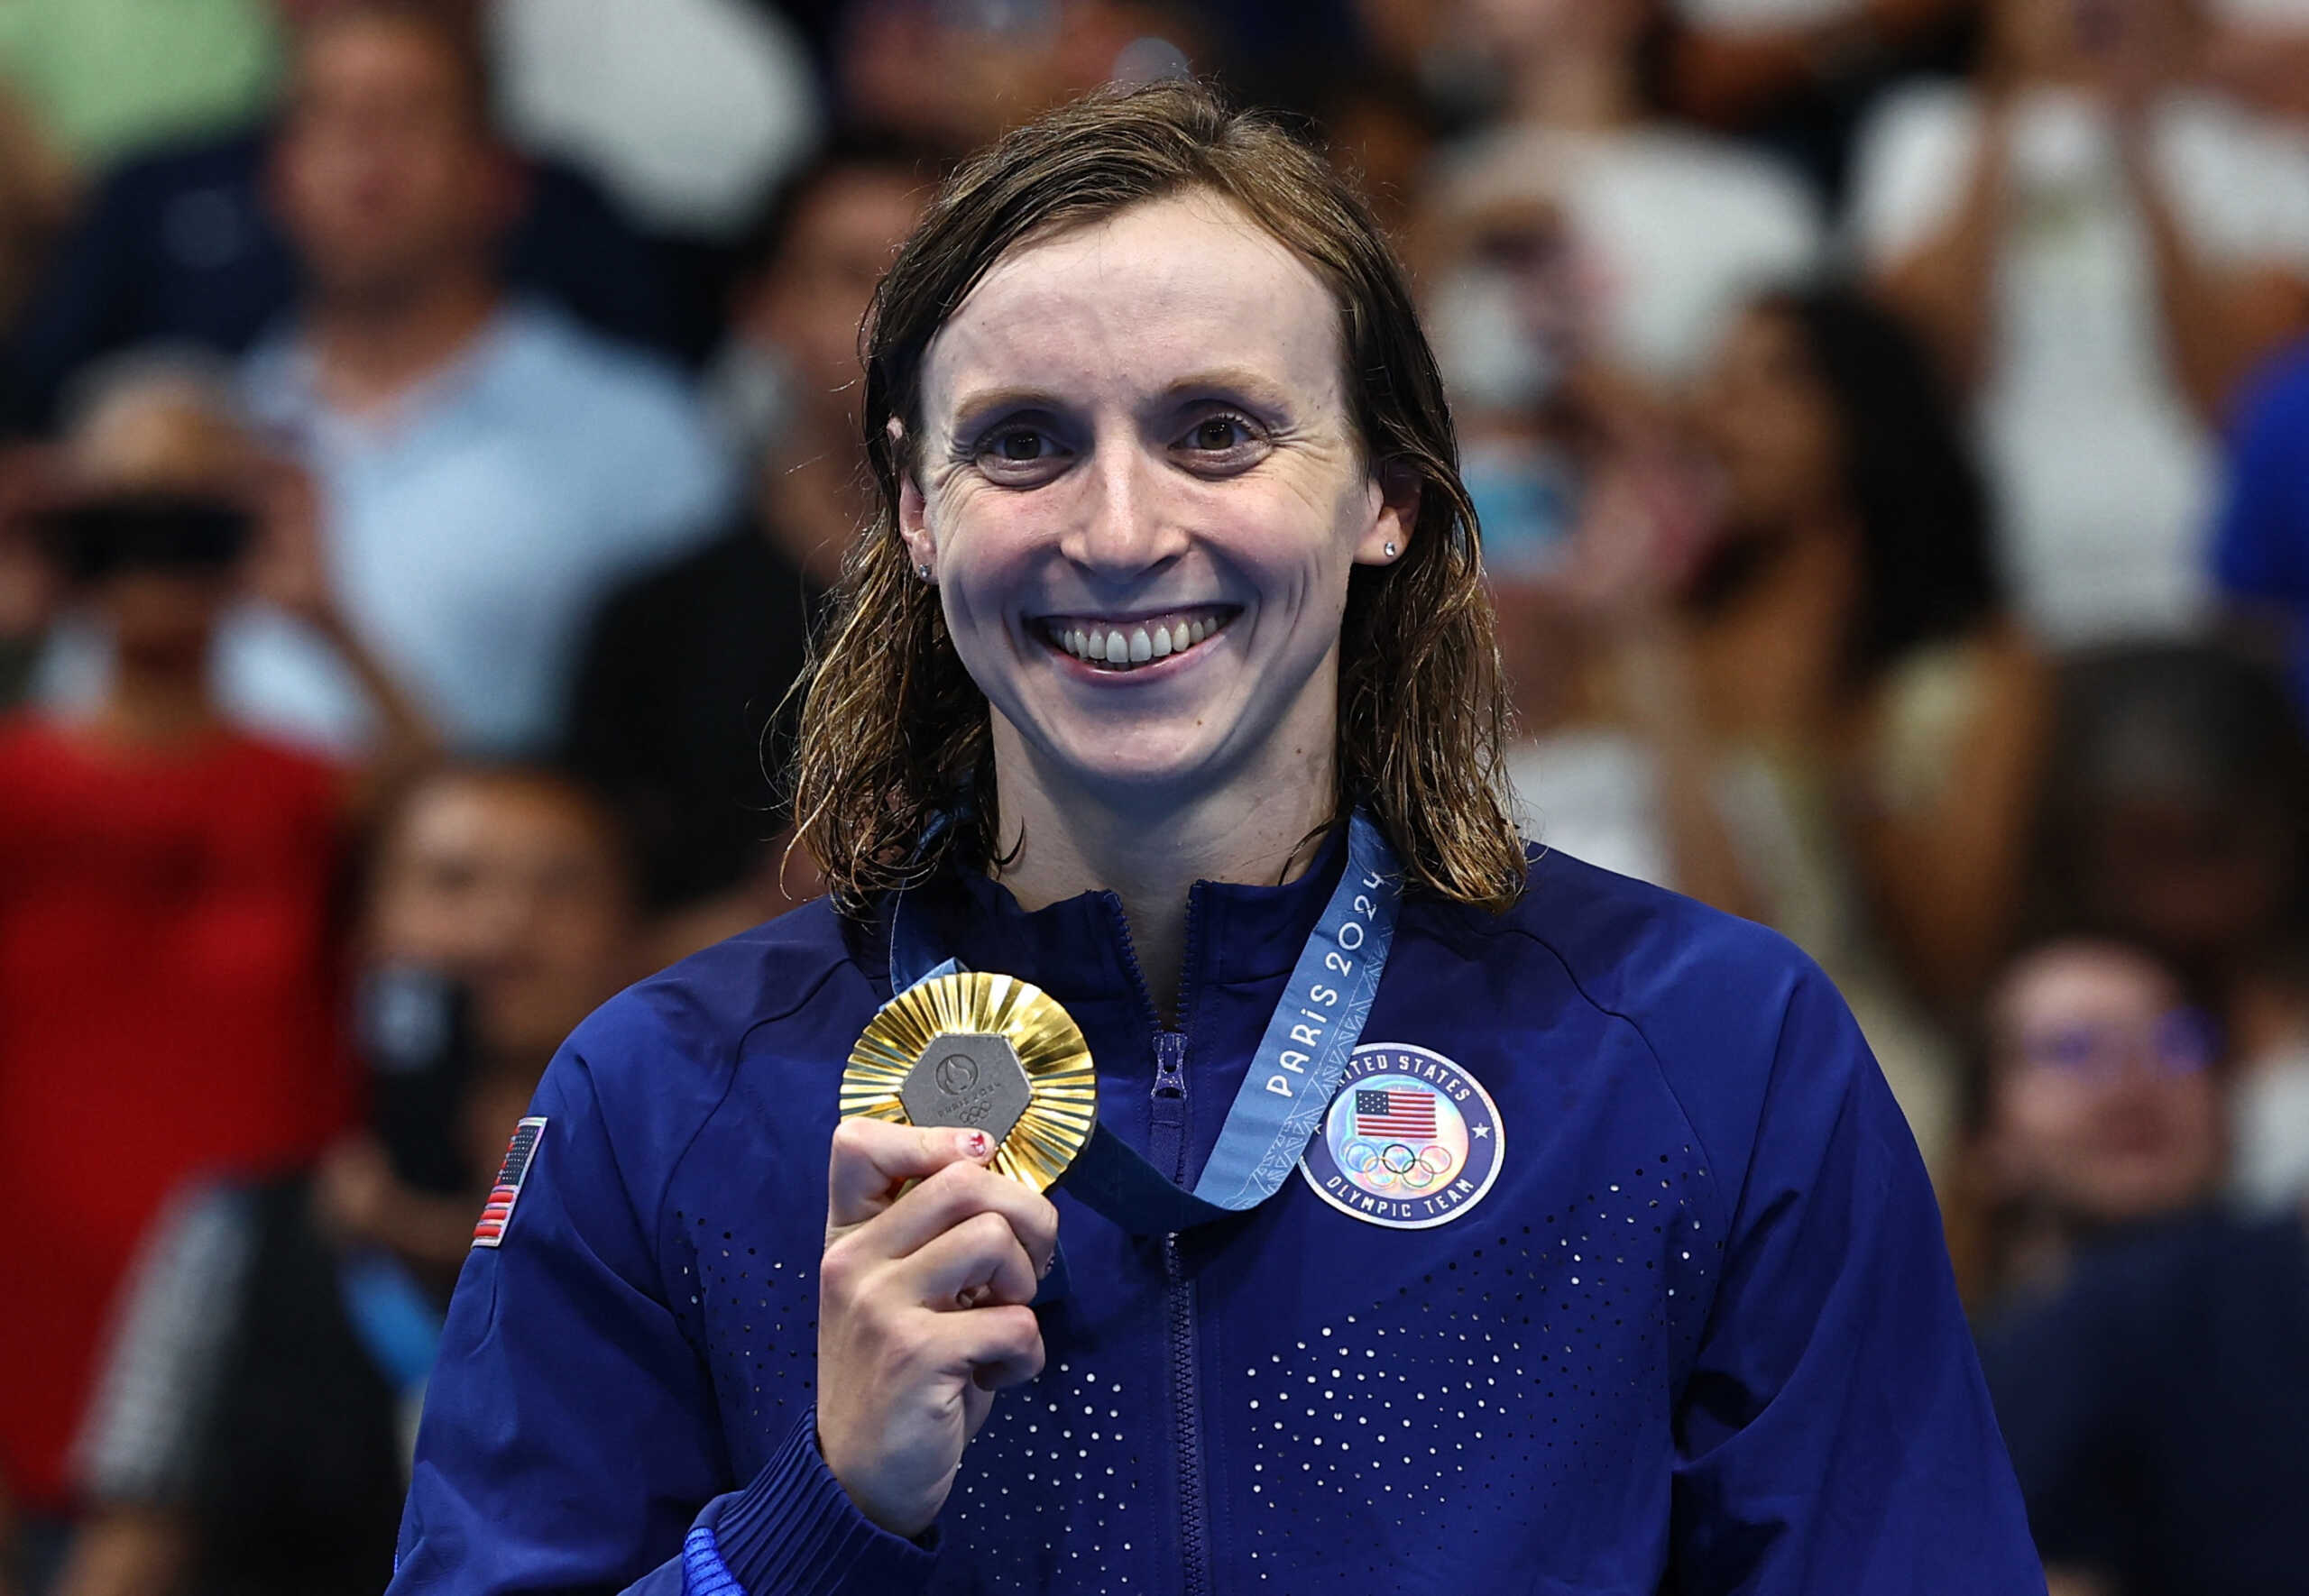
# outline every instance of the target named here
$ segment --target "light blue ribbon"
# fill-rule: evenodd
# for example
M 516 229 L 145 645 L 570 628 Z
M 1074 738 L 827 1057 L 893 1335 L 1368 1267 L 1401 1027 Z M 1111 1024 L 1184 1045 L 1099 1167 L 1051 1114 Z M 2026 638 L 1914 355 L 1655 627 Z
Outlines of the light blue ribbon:
M 1282 1186 L 1320 1124 L 1362 1032 L 1391 949 L 1402 892 L 1399 861 L 1375 822 L 1359 810 L 1350 821 L 1345 871 L 1302 952 L 1237 1095 L 1208 1163 L 1191 1192 L 1186 1191 L 1100 1123 L 1060 1183 L 1074 1197 L 1135 1234 L 1182 1231 L 1257 1206 Z M 903 915 L 903 894 L 892 907 L 890 969 L 894 992 L 963 968 L 953 959 L 940 959 Z

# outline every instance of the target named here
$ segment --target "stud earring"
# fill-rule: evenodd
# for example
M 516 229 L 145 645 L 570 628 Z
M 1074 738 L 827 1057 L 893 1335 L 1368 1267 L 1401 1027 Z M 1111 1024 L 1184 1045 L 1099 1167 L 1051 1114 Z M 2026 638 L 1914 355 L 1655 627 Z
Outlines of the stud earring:
M 932 573 L 931 567 L 928 563 L 920 563 L 915 567 L 915 572 L 919 579 L 926 582 L 930 581 Z
M 1392 559 L 1397 556 L 1398 546 L 1394 542 L 1390 541 L 1384 545 L 1384 554 L 1387 558 Z

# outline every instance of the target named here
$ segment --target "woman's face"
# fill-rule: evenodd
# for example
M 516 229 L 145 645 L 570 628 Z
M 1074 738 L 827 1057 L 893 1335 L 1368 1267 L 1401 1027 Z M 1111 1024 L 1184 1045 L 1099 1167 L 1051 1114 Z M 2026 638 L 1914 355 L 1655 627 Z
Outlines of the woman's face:
M 1795 326 L 1783 315 L 1756 308 L 1738 317 L 1719 346 L 1695 395 L 1693 421 L 1701 442 L 1722 472 L 1727 520 L 1736 530 L 1778 529 L 1835 504 L 1841 495 L 1840 438 L 1832 400 L 1812 368 Z
M 1014 250 L 995 265 L 930 344 L 900 517 L 912 561 L 932 567 L 959 656 L 991 703 L 1000 775 L 1122 809 L 1176 804 L 1289 782 L 1328 781 L 1335 729 L 1338 638 L 1351 566 L 1408 547 L 1417 489 L 1385 491 L 1362 458 L 1343 387 L 1340 316 L 1333 298 L 1309 267 L 1229 205 L 1197 195 L 1151 201 Z
M 2022 961 L 2006 978 L 1993 1003 L 1995 1050 L 1992 1143 L 2004 1179 L 2014 1194 L 2037 1197 L 2077 1218 L 2102 1224 L 2137 1219 L 2182 1207 L 2203 1191 L 2215 1176 L 2221 1153 L 2219 1096 L 2212 1070 L 2212 1040 L 2197 1016 L 2183 1008 L 2178 986 L 2161 967 L 2124 947 L 2082 942 L 2056 945 Z

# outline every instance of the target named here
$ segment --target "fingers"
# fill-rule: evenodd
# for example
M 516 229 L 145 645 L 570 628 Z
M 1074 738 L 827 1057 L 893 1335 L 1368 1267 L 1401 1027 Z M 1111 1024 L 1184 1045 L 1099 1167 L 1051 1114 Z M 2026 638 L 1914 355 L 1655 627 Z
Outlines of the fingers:
M 923 1248 L 937 1237 L 980 1214 L 998 1214 L 1005 1219 L 1039 1275 L 1056 1247 L 1058 1213 L 1048 1198 L 1013 1180 L 971 1162 L 956 1162 L 935 1174 L 890 1205 L 874 1224 L 873 1250 L 883 1257 L 901 1257 Z
M 833 1132 L 829 1166 L 829 1231 L 861 1225 L 891 1206 L 906 1181 L 928 1178 L 958 1160 L 981 1160 L 994 1151 L 991 1140 L 982 1132 L 907 1125 L 861 1117 L 841 1119 Z
M 971 1380 L 980 1390 L 992 1392 L 1035 1379 L 1044 1368 L 1044 1353 L 1038 1319 L 1031 1308 L 1014 1304 L 938 1316 L 936 1323 L 945 1354 L 971 1371 Z
M 1025 1304 L 1033 1300 L 1038 1282 L 1037 1269 L 1002 1214 L 983 1211 L 936 1236 L 897 1265 L 913 1283 L 915 1300 L 932 1307 L 977 1307 L 980 1303 Z

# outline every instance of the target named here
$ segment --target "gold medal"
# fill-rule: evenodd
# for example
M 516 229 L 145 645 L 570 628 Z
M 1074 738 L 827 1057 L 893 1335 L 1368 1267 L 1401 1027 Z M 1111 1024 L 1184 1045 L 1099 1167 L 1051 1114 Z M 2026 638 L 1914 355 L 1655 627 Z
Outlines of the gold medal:
M 855 1044 L 842 1078 L 839 1113 L 912 1124 L 981 1129 L 998 1142 L 990 1168 L 1038 1191 L 1045 1190 L 1061 1177 L 1090 1137 L 1096 1116 L 1096 1079 L 1086 1040 L 1064 1008 L 1038 987 L 1012 977 L 965 971 L 925 979 L 881 1006 Z

